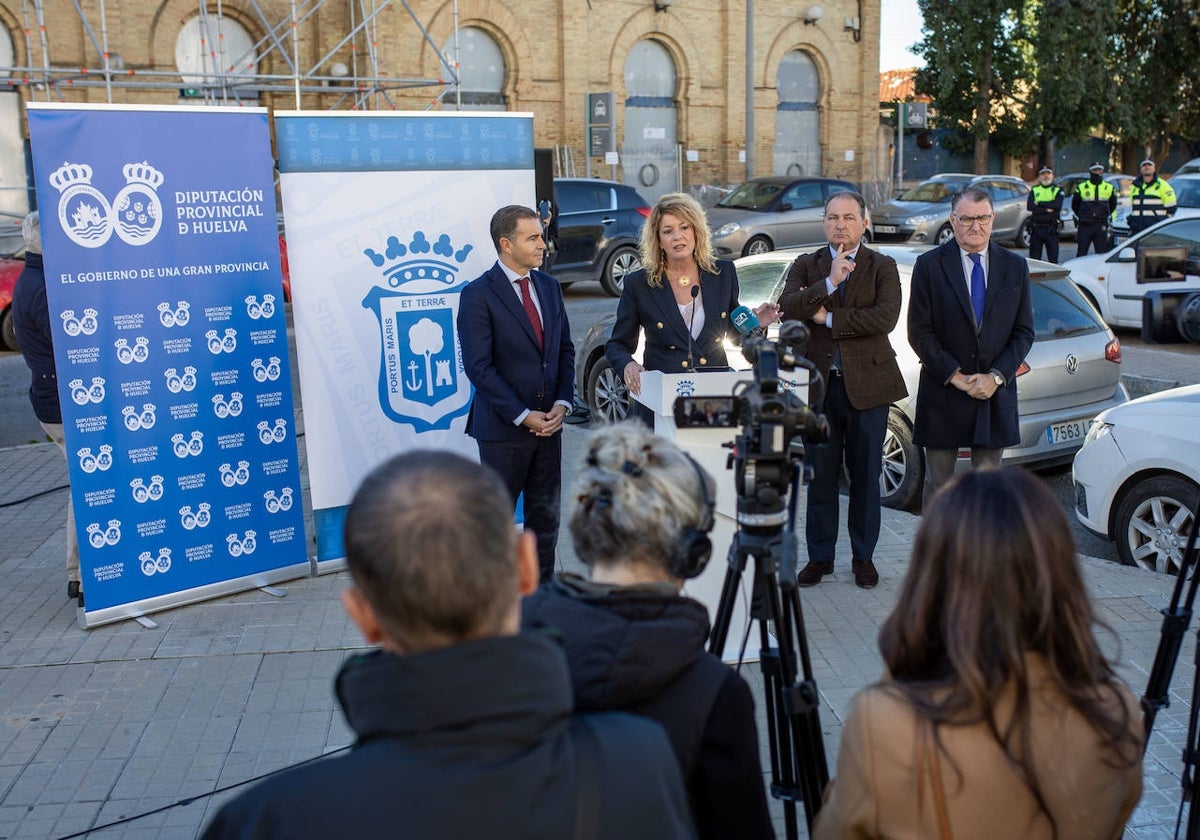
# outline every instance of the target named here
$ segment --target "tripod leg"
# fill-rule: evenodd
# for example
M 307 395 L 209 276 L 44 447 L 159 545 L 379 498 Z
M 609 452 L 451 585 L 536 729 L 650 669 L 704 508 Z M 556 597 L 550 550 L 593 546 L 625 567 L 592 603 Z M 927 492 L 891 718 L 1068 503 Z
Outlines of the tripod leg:
M 746 555 L 742 548 L 741 533 L 735 533 L 727 557 L 727 567 L 719 602 L 714 618 L 709 640 L 708 652 L 722 659 L 735 604 L 738 588 L 746 563 Z

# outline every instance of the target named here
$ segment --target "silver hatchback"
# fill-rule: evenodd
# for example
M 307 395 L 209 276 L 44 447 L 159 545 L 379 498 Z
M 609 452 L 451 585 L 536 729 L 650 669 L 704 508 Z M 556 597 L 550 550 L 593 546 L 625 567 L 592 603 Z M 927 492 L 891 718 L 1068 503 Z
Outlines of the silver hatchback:
M 873 209 L 874 241 L 881 243 L 905 243 L 917 245 L 942 244 L 954 237 L 949 221 L 950 205 L 953 195 L 968 187 L 984 188 L 991 196 L 995 214 L 991 236 L 995 241 L 1010 241 L 1023 249 L 1029 246 L 1031 214 L 1026 205 L 1030 187 L 1018 178 L 1001 175 L 950 174 L 937 175 L 918 184 L 896 198 Z
M 1121 354 L 1119 342 L 1072 281 L 1067 268 L 1030 259 L 1035 341 L 1018 373 L 1021 442 L 1003 453 L 1005 462 L 1043 466 L 1069 462 L 1081 446 L 1094 418 L 1102 411 L 1130 399 L 1121 382 Z M 918 504 L 924 479 L 923 451 L 913 443 L 912 432 L 920 364 L 907 339 L 907 306 L 914 261 L 926 249 L 907 246 L 872 246 L 897 261 L 903 292 L 902 313 L 890 337 L 910 395 L 890 407 L 881 480 L 884 505 L 909 510 Z M 629 398 L 619 377 L 612 372 L 602 354 L 616 316 L 611 316 L 593 325 L 577 353 L 577 382 L 583 398 L 596 416 L 608 420 L 624 419 L 629 410 Z M 752 307 L 763 300 L 775 300 L 782 290 L 785 273 L 801 250 L 793 249 L 743 257 L 735 261 L 742 287 L 742 303 Z M 747 367 L 738 349 L 729 347 L 728 358 L 735 367 Z

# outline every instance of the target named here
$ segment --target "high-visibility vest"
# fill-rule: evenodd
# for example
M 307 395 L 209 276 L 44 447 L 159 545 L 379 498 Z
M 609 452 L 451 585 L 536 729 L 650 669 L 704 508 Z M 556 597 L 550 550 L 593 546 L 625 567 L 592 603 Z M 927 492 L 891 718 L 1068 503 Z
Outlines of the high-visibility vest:
M 1174 192 L 1166 181 L 1157 177 L 1148 184 L 1141 180 L 1136 181 L 1131 189 L 1131 222 L 1135 219 L 1143 222 L 1164 220 L 1169 215 L 1168 209 L 1174 207 L 1176 200 Z
M 1079 184 L 1076 188 L 1076 193 L 1081 200 L 1079 211 L 1080 222 L 1098 224 L 1107 220 L 1111 201 L 1115 191 L 1114 187 L 1110 182 L 1103 180 L 1098 184 L 1093 184 L 1090 179 Z

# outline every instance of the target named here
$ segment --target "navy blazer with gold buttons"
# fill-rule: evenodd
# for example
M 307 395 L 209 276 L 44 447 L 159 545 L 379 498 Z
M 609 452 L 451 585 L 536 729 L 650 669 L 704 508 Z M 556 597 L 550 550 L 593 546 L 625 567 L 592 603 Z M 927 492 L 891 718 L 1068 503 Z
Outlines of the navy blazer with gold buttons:
M 646 337 L 642 364 L 644 368 L 669 373 L 689 371 L 688 348 L 689 325 L 681 314 L 673 292 L 666 282 L 657 289 L 649 285 L 646 272 L 643 268 L 626 277 L 611 336 L 605 346 L 605 357 L 620 376 L 636 351 L 640 331 L 644 329 Z M 692 360 L 696 368 L 728 367 L 723 340 L 729 335 L 737 335 L 731 321 L 731 313 L 738 306 L 739 286 L 733 262 L 717 260 L 715 273 L 700 271 L 701 297 L 705 319 L 700 335 L 692 342 Z

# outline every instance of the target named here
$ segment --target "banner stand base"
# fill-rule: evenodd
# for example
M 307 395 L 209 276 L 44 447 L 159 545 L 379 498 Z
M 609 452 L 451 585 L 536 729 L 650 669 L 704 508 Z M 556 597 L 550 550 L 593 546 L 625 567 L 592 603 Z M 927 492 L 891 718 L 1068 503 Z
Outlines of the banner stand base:
M 285 598 L 287 594 L 285 591 L 277 587 L 269 585 L 263 585 L 257 588 L 264 593 L 277 598 Z
M 146 616 L 142 615 L 140 616 L 134 616 L 132 620 L 136 621 L 141 626 L 146 629 L 158 629 L 158 623 Z

